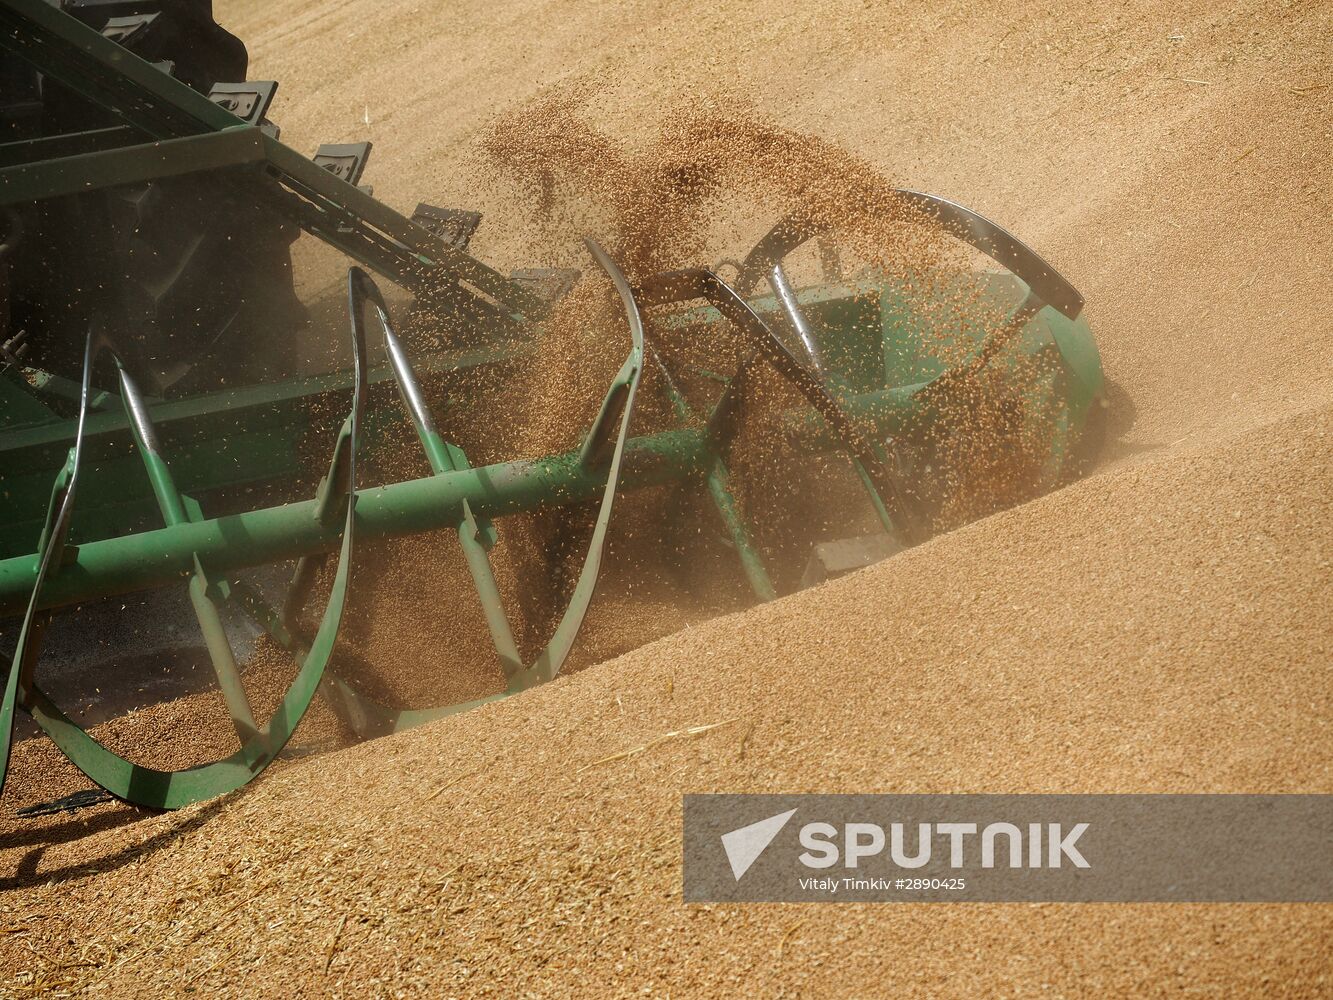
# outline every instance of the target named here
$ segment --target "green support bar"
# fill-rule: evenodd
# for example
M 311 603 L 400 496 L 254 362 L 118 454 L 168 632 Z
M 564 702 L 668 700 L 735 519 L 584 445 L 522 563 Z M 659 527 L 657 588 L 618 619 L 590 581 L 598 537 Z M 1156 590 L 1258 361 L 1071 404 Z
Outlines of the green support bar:
M 265 161 L 265 148 L 261 129 L 240 124 L 228 130 L 27 164 L 0 169 L 0 206 L 25 203 L 184 174 Z
M 752 536 L 743 518 L 730 487 L 730 473 L 721 456 L 715 456 L 706 476 L 706 483 L 711 499 L 729 535 L 750 586 L 758 599 L 765 601 L 775 598 L 777 593 L 771 578 L 754 544 Z M 665 365 L 654 350 L 651 354 L 659 369 L 665 390 L 677 418 L 687 423 L 694 421 L 695 417 L 684 396 L 679 390 Z
M 114 126 L 89 131 L 49 136 L 0 144 L 0 168 L 4 168 L 41 161 L 114 149 L 143 143 L 144 137 L 140 131 L 130 126 Z
M 218 573 L 328 550 L 337 545 L 338 531 L 319 522 L 316 499 L 78 545 L 77 554 L 44 589 L 42 607 L 56 607 L 100 596 L 138 591 L 180 581 L 191 572 L 195 553 Z M 362 538 L 390 537 L 452 526 L 465 501 L 476 516 L 492 517 L 589 500 L 600 494 L 605 486 L 605 472 L 586 470 L 573 452 L 553 458 L 502 463 L 368 489 L 358 493 L 357 526 Z M 701 474 L 708 457 L 706 438 L 700 431 L 677 431 L 634 440 L 626 447 L 624 485 L 630 489 L 658 485 Z M 0 561 L 0 615 L 21 609 L 35 582 L 34 559 L 30 554 Z
M 246 123 L 205 96 L 43 0 L 5 0 L 0 5 L 0 47 L 8 48 L 44 73 L 112 112 L 153 139 L 166 140 L 246 129 Z M 274 175 L 294 194 L 275 202 L 275 207 L 311 232 L 397 283 L 412 287 L 424 273 L 439 272 L 460 278 L 511 313 L 534 317 L 544 313 L 545 303 L 514 282 L 270 136 L 262 134 L 263 156 Z M 131 178 L 108 183 L 132 183 L 151 160 L 137 159 L 155 146 L 147 144 L 105 153 L 91 153 L 12 168 L 41 174 L 58 169 L 82 176 L 88 168 L 80 162 L 89 156 L 120 156 L 110 161 Z M 40 190 L 44 182 L 32 173 L 18 174 L 12 189 Z M 35 195 L 26 193 L 9 201 L 31 201 Z
M 191 602 L 227 708 L 242 747 L 252 759 L 267 750 L 266 738 L 255 721 L 252 709 L 240 678 L 240 673 L 203 565 L 196 555 L 188 587 Z M 177 487 L 135 383 L 117 358 L 124 407 L 133 427 L 137 450 L 143 462 L 154 495 L 166 526 L 170 527 L 202 520 L 202 515 L 195 505 L 193 517 Z
M 99 597 L 148 589 L 182 579 L 192 571 L 195 552 L 215 574 L 328 550 L 337 544 L 337 534 L 316 518 L 317 501 L 312 500 L 81 544 L 74 559 L 43 591 L 43 607 L 55 607 Z M 514 461 L 442 473 L 430 477 L 365 489 L 358 494 L 358 532 L 365 538 L 389 537 L 454 526 L 465 501 L 476 518 L 492 518 L 586 501 L 599 495 L 605 486 L 605 469 L 585 466 L 578 449 L 552 458 Z M 678 429 L 626 441 L 622 489 L 639 489 L 707 475 L 715 458 L 705 429 Z M 843 403 L 852 416 L 873 418 L 885 434 L 900 426 L 918 408 L 907 388 L 851 397 Z M 31 555 L 0 560 L 0 615 L 21 609 L 36 579 Z M 822 451 L 834 447 L 836 439 L 822 429 L 818 415 L 796 413 L 785 418 L 785 430 L 804 446 Z

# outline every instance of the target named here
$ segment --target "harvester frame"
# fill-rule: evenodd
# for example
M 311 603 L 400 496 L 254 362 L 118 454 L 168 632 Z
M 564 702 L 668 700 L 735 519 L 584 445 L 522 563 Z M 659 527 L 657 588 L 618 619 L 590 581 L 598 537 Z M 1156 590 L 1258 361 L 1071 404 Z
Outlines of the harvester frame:
M 515 364 L 551 302 L 473 258 L 444 232 L 404 217 L 358 186 L 365 148 L 327 146 L 314 161 L 285 146 L 264 118 L 275 84 L 226 82 L 203 94 L 125 49 L 114 33 L 87 26 L 41 0 L 0 0 L 0 45 L 123 123 L 111 127 L 0 144 L 0 210 L 174 177 L 216 176 L 236 198 L 258 203 L 355 260 L 347 278 L 353 364 L 351 370 L 159 399 L 143 391 L 104 312 L 94 309 L 77 378 L 27 366 L 13 336 L 0 380 L 0 477 L 6 508 L 0 522 L 0 615 L 22 616 L 0 710 L 0 782 L 7 768 L 16 710 L 24 709 L 91 779 L 120 799 L 157 808 L 174 808 L 234 789 L 264 769 L 280 752 L 319 690 L 361 735 L 376 735 L 513 694 L 557 676 L 593 598 L 617 492 L 686 480 L 705 486 L 751 590 L 761 601 L 778 593 L 728 483 L 727 460 L 748 368 L 769 364 L 811 408 L 791 415 L 793 439 L 813 449 L 846 451 L 884 532 L 896 548 L 920 541 L 924 530 L 912 491 L 893 470 L 885 445 L 927 417 L 940 397 L 1008 351 L 1051 357 L 1053 415 L 1047 485 L 1067 479 L 1102 390 L 1101 370 L 1076 291 L 1034 252 L 988 220 L 947 200 L 904 190 L 898 196 L 1011 271 L 1004 280 L 1022 300 L 964 363 L 921 380 L 892 384 L 883 364 L 869 375 L 826 370 L 811 327 L 866 291 L 844 287 L 792 290 L 781 267 L 786 256 L 821 230 L 796 218 L 782 221 L 745 260 L 731 285 L 706 269 L 661 274 L 633 285 L 595 242 L 587 249 L 618 292 L 630 338 L 628 353 L 580 447 L 565 454 L 477 467 L 438 431 L 419 382 L 473 366 Z M 162 771 L 133 763 L 100 744 L 43 693 L 35 668 L 50 611 L 92 599 L 182 584 L 187 585 L 240 746 L 229 758 L 182 771 Z M 408 711 L 372 702 L 329 670 L 346 602 L 355 540 L 445 528 L 457 532 L 506 680 L 505 690 L 473 702 Z M 599 505 L 588 551 L 552 639 L 531 664 L 523 664 L 486 557 L 497 536 L 492 521 L 508 514 L 592 502 Z M 683 426 L 636 438 L 629 433 L 644 366 L 662 362 L 645 333 L 644 312 L 700 302 L 693 317 L 737 332 L 747 355 L 712 410 L 697 420 L 669 377 L 664 381 Z M 218 491 L 283 478 L 304 448 L 298 415 L 315 399 L 346 410 L 325 475 L 313 499 L 208 517 L 203 504 Z M 356 478 L 371 386 L 394 386 L 432 470 L 428 477 L 367 487 Z M 224 603 L 242 608 L 297 659 L 298 674 L 271 719 L 254 719 L 220 616 Z M 477 336 L 459 348 L 410 358 L 369 270 L 467 321 Z M 163 527 L 141 531 L 143 506 L 114 495 L 76 523 L 76 496 L 86 492 L 90 449 L 119 483 L 145 475 Z M 285 603 L 275 607 L 235 577 L 238 570 L 290 559 L 298 563 Z M 326 555 L 338 559 L 320 623 L 312 635 L 298 625 Z M 105 355 L 114 362 L 118 386 L 95 386 L 94 368 Z M 876 303 L 886 338 L 895 328 L 888 296 Z M 375 330 L 386 360 L 372 367 L 367 329 Z M 40 483 L 49 497 L 43 517 L 36 501 Z

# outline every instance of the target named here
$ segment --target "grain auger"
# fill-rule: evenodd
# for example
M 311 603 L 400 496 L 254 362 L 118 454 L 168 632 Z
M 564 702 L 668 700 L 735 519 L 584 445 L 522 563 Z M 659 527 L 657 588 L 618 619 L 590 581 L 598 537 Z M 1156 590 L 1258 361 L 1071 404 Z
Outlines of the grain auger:
M 404 218 L 359 185 L 369 144 L 326 145 L 312 160 L 284 145 L 266 115 L 277 85 L 245 80 L 245 47 L 214 23 L 206 1 L 0 0 L 0 118 L 7 131 L 0 149 L 0 616 L 10 653 L 0 717 L 0 760 L 7 766 L 17 710 L 25 711 L 87 776 L 116 797 L 145 806 L 174 808 L 238 788 L 276 759 L 318 693 L 361 735 L 376 735 L 505 697 L 557 676 L 593 600 L 616 499 L 655 486 L 686 484 L 711 504 L 738 578 L 761 601 L 796 585 L 773 568 L 735 491 L 728 462 L 745 420 L 769 420 L 799 454 L 841 454 L 861 501 L 846 520 L 875 528 L 868 536 L 802 538 L 820 578 L 922 540 L 932 527 L 931 455 L 961 385 L 1015 359 L 1039 360 L 1016 414 L 1044 451 L 1033 489 L 1050 489 L 1074 474 L 1092 444 L 1103 375 L 1077 292 L 1031 250 L 994 224 L 947 200 L 904 190 L 897 197 L 1005 268 L 972 277 L 990 298 L 1018 303 L 960 362 L 947 365 L 926 347 L 910 293 L 885 277 L 837 278 L 796 287 L 784 263 L 824 228 L 798 216 L 780 222 L 740 263 L 730 283 L 706 268 L 665 273 L 632 283 L 603 248 L 588 240 L 587 252 L 618 298 L 627 353 L 579 447 L 565 453 L 472 465 L 431 406 L 482 368 L 495 386 L 529 363 L 546 314 L 576 276 L 542 269 L 500 274 L 466 252 L 479 215 L 423 205 Z M 161 588 L 186 588 L 239 748 L 219 761 L 172 772 L 136 764 L 98 742 L 43 690 L 39 656 L 51 616 L 61 608 Z M 457 538 L 506 682 L 481 700 L 408 710 L 377 703 L 339 674 L 338 635 L 352 587 L 357 543 L 445 529 Z M 585 553 L 548 643 L 525 663 L 489 559 L 506 516 L 570 507 L 595 511 Z M 294 291 L 289 245 L 304 232 L 349 257 L 350 363 L 312 375 L 303 368 L 300 329 L 307 310 Z M 239 609 L 295 660 L 295 677 L 267 721 L 256 718 L 222 618 Z M 387 425 L 405 419 L 415 434 L 430 475 L 390 482 L 362 481 Z M 444 346 L 425 347 L 398 329 L 375 278 L 400 286 L 423 311 L 455 332 Z M 635 403 L 649 368 L 675 424 L 634 436 Z M 792 404 L 760 415 L 743 405 L 752 376 L 761 369 L 787 384 Z M 730 372 L 682 370 L 681 342 L 704 354 L 725 340 Z M 249 570 L 294 564 L 284 596 L 245 581 Z M 316 446 L 326 455 L 317 486 L 297 475 Z

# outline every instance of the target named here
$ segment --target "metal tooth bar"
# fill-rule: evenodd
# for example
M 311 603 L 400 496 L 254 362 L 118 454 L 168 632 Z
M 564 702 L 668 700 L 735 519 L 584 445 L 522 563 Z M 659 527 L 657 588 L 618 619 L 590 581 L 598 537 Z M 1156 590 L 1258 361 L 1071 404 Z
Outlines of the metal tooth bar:
M 256 747 L 263 742 L 260 736 L 219 611 L 209 594 L 208 579 L 197 556 L 189 584 L 189 595 L 227 708 L 242 747 Z M 117 358 L 122 397 L 126 413 L 131 423 L 152 488 L 167 527 L 191 521 L 160 447 L 157 436 L 136 384 Z
M 615 263 L 595 241 L 588 239 L 584 242 L 594 258 L 612 280 L 624 308 L 631 339 L 631 350 L 619 377 L 608 392 L 608 398 L 618 392 L 618 385 L 627 385 L 620 424 L 608 467 L 597 518 L 584 563 L 576 582 L 571 599 L 551 639 L 528 671 L 533 683 L 549 680 L 557 674 L 571 648 L 592 600 L 600 570 L 606 535 L 621 474 L 637 392 L 643 368 L 644 339 L 642 322 L 634 294 L 627 280 Z
M 320 685 L 334 649 L 347 598 L 355 528 L 355 452 L 364 413 L 367 378 L 364 345 L 353 330 L 354 377 L 352 406 L 347 422 L 351 443 L 346 488 L 345 514 L 338 565 L 320 626 L 301 662 L 296 678 L 264 728 L 229 758 L 181 771 L 165 771 L 137 765 L 103 746 L 60 710 L 35 683 L 20 692 L 20 677 L 29 671 L 30 647 L 26 640 L 51 567 L 58 564 L 68 529 L 86 415 L 94 337 L 90 334 L 85 359 L 84 389 L 77 434 L 69 463 L 57 482 L 48 518 L 48 529 L 39 548 L 39 567 L 20 638 L 19 653 L 11 669 L 0 711 L 0 790 L 7 772 L 15 709 L 23 693 L 23 705 L 68 758 L 97 784 L 126 801 L 157 808 L 176 808 L 236 789 L 265 769 L 282 749 L 302 719 Z
M 436 267 L 452 272 L 501 304 L 525 314 L 539 316 L 543 311 L 541 302 L 492 269 L 411 222 L 360 190 L 337 179 L 311 161 L 273 139 L 265 137 L 266 154 L 270 164 L 279 173 L 284 184 L 317 202 L 322 208 L 339 210 L 346 215 L 342 223 L 364 223 L 378 230 L 412 255 L 416 265 L 427 270 Z
M 239 124 L 239 120 L 184 84 L 164 74 L 130 52 L 42 0 L 6 0 L 0 7 L 0 43 L 97 103 L 115 109 L 122 117 L 160 139 L 221 129 Z
M 593 468 L 606 464 L 614 444 L 615 429 L 626 407 L 629 385 L 623 378 L 624 370 L 606 396 L 579 451 L 579 463 L 587 468 Z
M 338 714 L 362 736 L 377 735 L 476 707 L 555 678 L 571 650 L 595 592 L 615 495 L 619 486 L 636 391 L 642 372 L 644 344 L 642 325 L 632 291 L 622 273 L 598 245 L 588 239 L 589 250 L 613 280 L 625 306 L 632 344 L 631 352 L 607 394 L 604 411 L 612 398 L 623 394 L 624 402 L 617 434 L 604 481 L 596 524 L 573 594 L 549 642 L 529 667 L 521 667 L 516 649 L 513 655 L 518 668 L 509 673 L 506 692 L 466 703 L 407 711 L 390 708 L 362 695 L 334 676 L 330 676 L 329 697 Z M 243 605 L 261 626 L 281 625 L 280 621 L 253 592 L 242 593 Z M 354 271 L 350 278 L 351 289 L 363 288 L 366 300 L 375 301 L 389 338 L 393 336 L 382 301 L 368 278 Z M 304 654 L 292 633 L 279 626 L 270 633 L 300 660 Z M 360 313 L 356 291 L 352 293 L 354 326 Z M 496 592 L 493 607 L 503 615 Z M 488 562 L 481 580 L 491 579 Z M 467 501 L 463 501 L 464 520 L 469 516 Z M 405 399 L 412 391 L 404 385 Z M 418 423 L 419 434 L 426 424 Z
M 66 812 L 70 812 L 112 801 L 113 797 L 101 789 L 84 789 L 56 799 L 20 808 L 15 811 L 18 817 L 32 818 Z
M 730 486 L 730 473 L 721 455 L 716 455 L 706 477 L 710 497 L 730 536 L 743 570 L 756 596 L 762 601 L 774 599 L 777 595 L 771 578 L 755 546 L 749 530 L 742 517 Z M 649 353 L 661 371 L 666 392 L 678 419 L 689 423 L 693 418 L 693 413 L 687 401 L 676 385 L 669 371 L 655 350 L 649 349 Z
M 511 271 L 510 279 L 531 291 L 545 302 L 554 303 L 573 289 L 582 275 L 579 270 L 570 268 L 522 268 Z
M 20 629 L 14 656 L 9 669 L 0 710 L 0 791 L 7 774 L 11 751 L 16 707 L 30 699 L 32 675 L 39 649 L 44 620 L 37 619 L 46 581 L 60 569 L 70 526 L 81 464 L 83 431 L 91 382 L 92 365 L 97 333 L 90 328 L 85 346 L 78 429 L 65 465 L 55 480 L 42 537 L 39 541 L 36 576 Z
M 909 543 L 915 539 L 918 530 L 909 518 L 899 493 L 887 474 L 882 456 L 851 420 L 841 405 L 765 324 L 736 291 L 706 268 L 661 273 L 647 280 L 638 291 L 646 306 L 659 305 L 704 298 L 740 331 L 750 350 L 764 357 L 816 410 L 836 433 L 865 474 L 864 479 L 878 513 L 883 512 L 885 530 Z M 743 383 L 743 372 L 753 361 L 753 357 L 743 361 L 738 375 Z M 718 408 L 725 406 L 733 390 L 730 386 Z M 725 451 L 725 441 L 718 446 Z

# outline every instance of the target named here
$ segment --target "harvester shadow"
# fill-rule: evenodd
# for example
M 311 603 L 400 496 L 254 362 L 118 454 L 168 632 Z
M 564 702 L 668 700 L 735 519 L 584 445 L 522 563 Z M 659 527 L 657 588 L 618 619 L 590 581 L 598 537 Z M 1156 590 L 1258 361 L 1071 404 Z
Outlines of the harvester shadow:
M 1137 408 L 1128 392 L 1117 382 L 1107 379 L 1104 390 L 1108 421 L 1108 433 L 1114 439 L 1118 439 L 1128 434 L 1137 421 L 1138 415 Z
M 1089 439 L 1085 446 L 1088 458 L 1083 470 L 1085 473 L 1140 453 L 1155 451 L 1164 444 L 1153 442 L 1131 444 L 1126 440 L 1138 421 L 1137 409 L 1130 395 L 1120 384 L 1107 379 L 1100 405 L 1100 411 L 1088 421 Z
M 24 854 L 12 875 L 0 878 L 0 892 L 36 885 L 60 884 L 71 880 L 113 871 L 144 859 L 185 836 L 200 829 L 222 810 L 238 801 L 252 786 L 248 785 L 213 800 L 183 822 L 171 826 L 138 843 L 122 846 L 103 857 L 92 858 L 58 869 L 39 872 L 37 867 L 48 848 L 158 816 L 155 811 L 124 804 L 89 821 L 71 821 L 26 832 L 15 831 L 0 836 L 0 851 L 32 844 L 37 846 Z

